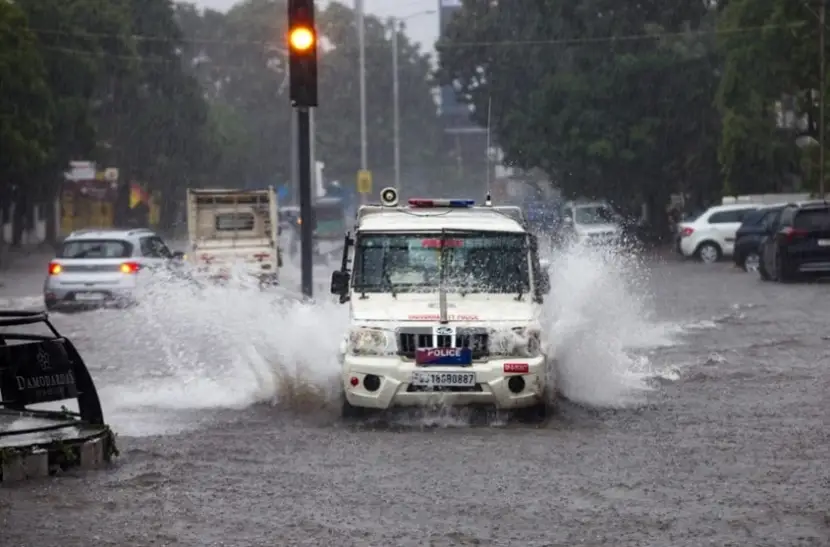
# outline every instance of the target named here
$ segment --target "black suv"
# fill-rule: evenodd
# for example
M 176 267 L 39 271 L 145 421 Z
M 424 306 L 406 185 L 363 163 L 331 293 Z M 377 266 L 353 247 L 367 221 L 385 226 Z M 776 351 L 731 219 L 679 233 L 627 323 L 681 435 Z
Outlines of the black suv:
M 788 204 L 781 212 L 777 221 L 768 228 L 761 244 L 759 273 L 762 279 L 783 282 L 790 281 L 803 274 L 830 274 L 830 203 L 822 201 Z
M 783 204 L 766 206 L 750 212 L 745 216 L 741 225 L 737 231 L 734 247 L 733 258 L 735 265 L 748 272 L 757 271 L 760 261 L 760 247 L 763 239 L 770 227 L 776 223 L 781 212 L 784 208 Z

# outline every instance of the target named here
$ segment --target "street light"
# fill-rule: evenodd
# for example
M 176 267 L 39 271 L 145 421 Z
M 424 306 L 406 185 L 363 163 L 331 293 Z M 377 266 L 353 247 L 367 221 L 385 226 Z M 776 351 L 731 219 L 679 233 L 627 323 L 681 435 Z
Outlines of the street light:
M 402 28 L 404 22 L 415 17 L 434 14 L 437 10 L 425 10 L 402 17 L 391 17 L 392 29 L 393 80 L 393 110 L 394 172 L 394 185 L 399 195 L 401 190 L 400 141 L 400 102 L 399 79 L 399 66 L 398 35 Z

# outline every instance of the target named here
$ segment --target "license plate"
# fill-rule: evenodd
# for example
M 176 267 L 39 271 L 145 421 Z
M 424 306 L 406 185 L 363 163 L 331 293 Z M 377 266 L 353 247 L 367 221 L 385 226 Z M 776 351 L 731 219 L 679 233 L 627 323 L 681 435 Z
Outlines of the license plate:
M 473 387 L 476 383 L 475 373 L 449 372 L 419 372 L 413 372 L 411 380 L 411 384 L 415 386 L 454 387 Z
M 105 299 L 105 295 L 101 293 L 76 293 L 75 300 L 82 301 L 100 301 Z
M 819 240 L 818 241 L 818 245 L 823 247 L 827 247 L 830 246 L 830 239 L 821 239 Z

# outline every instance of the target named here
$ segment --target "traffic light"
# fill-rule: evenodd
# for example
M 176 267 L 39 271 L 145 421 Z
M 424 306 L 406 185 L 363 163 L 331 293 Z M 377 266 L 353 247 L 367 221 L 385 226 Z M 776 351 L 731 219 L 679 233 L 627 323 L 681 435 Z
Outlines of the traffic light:
M 314 0 L 288 0 L 288 29 L 290 96 L 292 106 L 305 108 L 318 106 L 317 58 L 317 34 L 314 21 Z

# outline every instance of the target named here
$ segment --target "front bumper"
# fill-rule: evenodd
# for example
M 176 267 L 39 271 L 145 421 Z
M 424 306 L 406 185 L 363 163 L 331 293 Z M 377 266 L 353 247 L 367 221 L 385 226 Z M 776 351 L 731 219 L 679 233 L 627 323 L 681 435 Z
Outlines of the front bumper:
M 387 409 L 393 407 L 493 405 L 499 409 L 514 409 L 530 407 L 544 402 L 548 391 L 553 389 L 545 357 L 492 359 L 466 367 L 450 366 L 421 367 L 395 356 L 374 357 L 345 355 L 342 369 L 342 383 L 347 402 L 352 406 L 376 409 Z M 475 373 L 475 386 L 461 388 L 421 388 L 410 384 L 413 372 L 452 373 Z M 515 394 L 508 386 L 511 377 L 522 377 L 525 387 Z M 520 373 L 504 372 L 505 364 L 528 364 L 528 371 Z M 380 377 L 379 387 L 373 391 L 366 388 L 365 381 L 368 374 Z M 354 377 L 357 385 L 351 385 Z

